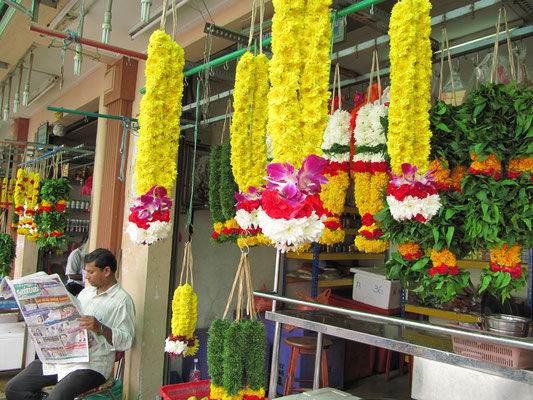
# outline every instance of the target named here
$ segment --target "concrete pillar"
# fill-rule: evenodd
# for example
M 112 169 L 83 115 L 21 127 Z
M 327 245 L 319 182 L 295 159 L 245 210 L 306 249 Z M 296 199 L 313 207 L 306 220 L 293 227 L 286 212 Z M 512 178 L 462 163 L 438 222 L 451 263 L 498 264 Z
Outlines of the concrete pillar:
M 118 255 L 122 239 L 122 220 L 124 212 L 124 182 L 118 180 L 120 173 L 121 158 L 120 149 L 122 140 L 123 126 L 120 120 L 108 120 L 103 153 L 105 167 L 99 176 L 94 176 L 95 181 L 100 180 L 98 184 L 101 188 L 100 192 L 94 194 L 99 197 L 98 228 L 95 246 L 107 248 Z M 104 80 L 104 104 L 107 108 L 110 115 L 130 117 L 132 110 L 132 103 L 135 98 L 135 85 L 131 83 L 136 81 L 138 61 L 122 58 L 107 68 Z

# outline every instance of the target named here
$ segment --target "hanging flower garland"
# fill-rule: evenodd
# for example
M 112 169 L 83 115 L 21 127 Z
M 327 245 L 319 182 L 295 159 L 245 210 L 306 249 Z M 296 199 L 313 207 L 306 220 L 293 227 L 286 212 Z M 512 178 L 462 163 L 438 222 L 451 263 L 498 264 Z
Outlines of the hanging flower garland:
M 328 85 L 330 60 L 329 55 L 331 28 L 329 20 L 331 0 L 307 2 L 303 0 L 275 0 L 273 3 L 275 12 L 272 21 L 272 49 L 273 55 L 270 65 L 270 80 L 272 86 L 268 95 L 268 131 L 272 139 L 274 162 L 287 162 L 296 168 L 300 167 L 303 159 L 310 154 L 321 154 L 321 141 L 327 122 Z
M 210 394 L 209 398 L 212 400 L 223 400 L 228 398 L 223 386 L 224 384 L 223 360 L 224 346 L 224 340 L 226 332 L 230 325 L 230 322 L 224 319 L 217 319 L 211 323 L 209 330 L 209 335 L 207 347 L 207 360 L 209 372 L 211 379 Z
M 413 289 L 419 286 L 423 280 L 428 267 L 426 267 L 430 260 L 424 254 L 421 249 L 421 246 L 417 243 L 406 241 L 407 242 L 398 244 L 398 252 L 392 253 L 390 258 L 384 264 L 387 270 L 387 279 L 399 279 L 404 288 Z
M 172 332 L 169 337 L 165 340 L 165 352 L 168 352 L 173 358 L 180 357 L 191 356 L 197 353 L 199 345 L 198 337 L 194 336 L 196 327 L 197 317 L 197 295 L 188 283 L 177 287 L 174 293 L 172 304 L 172 319 L 171 324 L 172 328 Z
M 471 153 L 471 158 L 472 162 L 468 171 L 468 173 L 473 174 L 482 174 L 493 177 L 494 180 L 498 180 L 501 178 L 501 174 L 502 168 L 501 161 L 497 159 L 495 154 L 493 153 L 488 154 L 481 157 L 473 151 Z
M 421 286 L 412 291 L 419 293 L 423 301 L 429 297 L 436 297 L 442 304 L 453 299 L 459 294 L 466 295 L 465 288 L 470 285 L 470 273 L 463 269 L 458 269 L 456 256 L 444 247 L 441 252 L 432 248 L 431 255 L 431 260 L 434 266 L 428 270 L 430 276 L 424 279 Z
M 57 179 L 49 179 L 44 181 L 40 191 L 40 197 L 42 206 L 39 211 L 35 216 L 35 222 L 37 230 L 43 236 L 38 239 L 39 247 L 62 247 L 66 246 L 68 241 L 64 234 L 68 212 L 66 205 L 70 199 L 71 185 L 67 178 L 61 178 Z M 32 223 L 26 219 L 25 223 L 30 225 L 31 230 Z M 31 232 L 27 233 L 34 236 Z
M 430 0 L 402 0 L 393 7 L 389 28 L 390 42 L 391 80 L 388 139 L 387 146 L 391 164 L 391 169 L 396 178 L 389 184 L 387 200 L 394 218 L 401 220 L 423 217 L 427 221 L 438 211 L 440 204 L 436 190 L 427 184 L 427 174 L 429 163 L 431 133 L 429 120 L 430 98 L 431 58 L 432 54 L 429 36 L 431 29 L 429 12 L 431 8 Z M 401 187 L 405 183 L 401 179 L 406 164 L 420 172 L 411 176 L 409 185 Z
M 247 51 L 241 58 L 237 66 L 235 81 L 234 98 L 234 111 L 230 128 L 231 134 L 231 163 L 235 179 L 241 192 L 248 192 L 248 187 L 258 187 L 262 185 L 265 173 L 266 159 L 266 141 L 267 95 L 269 87 L 268 78 L 268 58 L 263 53 L 255 57 Z
M 375 220 L 374 216 L 384 209 L 382 195 L 383 189 L 389 184 L 388 165 L 385 159 L 386 151 L 386 144 L 385 129 L 382 124 L 382 119 L 387 117 L 388 107 L 378 103 L 369 103 L 360 108 L 357 115 L 354 137 L 355 150 L 352 161 L 354 176 L 354 184 L 356 205 L 362 218 L 362 225 L 354 242 L 359 251 L 370 253 L 379 253 L 388 249 L 388 240 L 381 239 L 383 232 L 381 228 L 381 222 Z
M 328 123 L 328 102 L 330 98 L 329 88 L 331 36 L 330 7 L 332 0 L 315 0 L 313 1 L 306 1 L 304 15 L 304 29 L 300 38 L 301 59 L 303 63 L 303 69 L 301 73 L 299 93 L 300 115 L 300 130 L 302 137 L 303 153 L 304 157 L 310 154 L 322 155 L 321 147 L 322 139 Z M 293 146 L 298 146 L 297 142 Z M 300 163 L 294 165 L 300 166 Z
M 16 254 L 16 245 L 13 239 L 10 234 L 6 233 L 0 233 L 0 280 L 10 275 L 11 270 L 11 266 Z
M 509 247 L 508 243 L 505 243 L 490 250 L 491 260 L 490 264 L 482 272 L 480 276 L 481 285 L 479 289 L 480 294 L 486 291 L 501 299 L 502 303 L 508 298 L 510 298 L 513 291 L 521 290 L 527 284 L 527 271 L 522 271 L 521 260 L 522 247 L 517 242 Z
M 20 167 L 17 172 L 16 184 L 14 194 L 14 210 L 15 214 L 22 215 L 24 212 L 24 208 L 26 201 L 27 194 L 29 187 L 29 173 L 25 170 Z
M 181 105 L 183 89 L 184 50 L 162 30 L 156 30 L 150 37 L 145 71 L 146 81 L 146 93 L 141 100 L 139 122 L 140 126 L 135 167 L 136 192 L 141 196 L 135 200 L 136 205 L 132 208 L 127 229 L 133 241 L 138 244 L 151 244 L 166 237 L 170 231 L 170 209 L 173 201 L 165 195 L 172 190 L 176 176 L 176 164 L 175 160 L 179 144 Z M 143 218 L 133 215 L 139 207 L 144 208 Z

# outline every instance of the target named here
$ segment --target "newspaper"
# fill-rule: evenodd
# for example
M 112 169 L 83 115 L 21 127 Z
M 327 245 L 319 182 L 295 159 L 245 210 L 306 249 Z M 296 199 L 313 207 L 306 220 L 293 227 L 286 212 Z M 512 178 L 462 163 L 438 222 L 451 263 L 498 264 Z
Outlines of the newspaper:
M 0 286 L 0 294 L 6 298 L 14 296 L 24 318 L 40 359 L 44 363 L 60 363 L 88 362 L 89 358 L 88 330 L 80 328 L 80 322 L 75 319 L 83 315 L 68 293 L 58 274 L 50 275 L 43 273 L 37 273 L 19 279 L 13 280 L 4 279 Z

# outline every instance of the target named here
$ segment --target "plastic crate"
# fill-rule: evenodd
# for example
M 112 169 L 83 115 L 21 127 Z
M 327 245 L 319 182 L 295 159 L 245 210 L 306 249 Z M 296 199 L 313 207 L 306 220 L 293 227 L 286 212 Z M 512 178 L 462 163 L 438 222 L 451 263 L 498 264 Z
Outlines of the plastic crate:
M 525 369 L 533 367 L 533 351 L 515 347 L 492 343 L 455 336 L 452 336 L 453 347 L 454 353 L 461 355 L 502 366 L 514 369 Z
M 208 396 L 210 392 L 210 380 L 205 380 L 201 381 L 198 381 L 186 383 L 162 386 L 159 390 L 160 394 L 164 400 L 186 400 L 192 396 L 196 396 L 198 400 L 200 400 L 204 397 Z

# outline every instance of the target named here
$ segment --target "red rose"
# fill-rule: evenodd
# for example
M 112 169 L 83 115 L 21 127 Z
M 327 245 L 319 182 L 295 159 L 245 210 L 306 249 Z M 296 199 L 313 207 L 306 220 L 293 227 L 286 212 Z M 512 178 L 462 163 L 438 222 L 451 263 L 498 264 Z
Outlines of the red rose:
M 517 279 L 521 277 L 522 271 L 521 267 L 517 268 L 516 268 L 511 271 L 510 274 L 512 278 Z
M 523 171 L 514 171 L 508 170 L 507 173 L 508 177 L 512 179 L 514 179 L 520 175 Z
M 66 208 L 66 204 L 60 204 L 59 202 L 56 206 L 57 211 L 60 212 L 64 211 Z
M 280 197 L 277 190 L 265 190 L 262 194 L 262 200 L 261 204 L 263 209 L 269 217 L 273 218 L 282 219 L 280 218 L 290 219 L 289 215 L 292 211 L 292 207 L 291 207 L 284 201 Z
M 415 218 L 417 221 L 425 223 L 427 220 L 424 216 L 418 213 L 419 214 L 416 214 Z
M 387 172 L 388 170 L 388 166 L 387 162 L 379 162 L 377 163 L 373 162 L 375 163 L 370 163 L 370 171 L 373 175 L 374 174 L 377 172 Z
M 328 160 L 322 172 L 322 175 L 330 174 L 328 175 L 332 176 L 336 176 L 341 171 L 343 171 L 347 173 L 349 172 L 349 162 L 337 162 L 329 160 Z
M 326 228 L 334 230 L 341 229 L 342 227 L 342 226 L 339 222 L 333 221 L 325 221 L 324 224 Z

